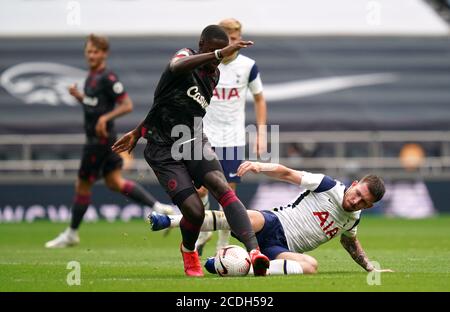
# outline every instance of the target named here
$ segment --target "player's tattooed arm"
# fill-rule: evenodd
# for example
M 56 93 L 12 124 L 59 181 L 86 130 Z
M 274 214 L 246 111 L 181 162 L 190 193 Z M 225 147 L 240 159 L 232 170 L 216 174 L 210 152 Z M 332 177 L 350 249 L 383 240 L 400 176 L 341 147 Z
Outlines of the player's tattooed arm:
M 360 243 L 356 237 L 350 237 L 343 235 L 341 235 L 341 237 L 340 241 L 342 245 L 347 251 L 351 256 L 356 263 L 357 263 L 367 271 L 369 272 L 373 270 L 375 268 L 374 267 L 370 262 L 363 249 Z
M 351 256 L 356 263 L 357 263 L 367 271 L 370 272 L 374 271 L 377 272 L 395 272 L 390 269 L 383 269 L 375 267 L 369 260 L 364 251 L 359 241 L 356 237 L 350 237 L 345 235 L 341 235 L 341 239 L 340 241 L 342 245 L 347 251 Z

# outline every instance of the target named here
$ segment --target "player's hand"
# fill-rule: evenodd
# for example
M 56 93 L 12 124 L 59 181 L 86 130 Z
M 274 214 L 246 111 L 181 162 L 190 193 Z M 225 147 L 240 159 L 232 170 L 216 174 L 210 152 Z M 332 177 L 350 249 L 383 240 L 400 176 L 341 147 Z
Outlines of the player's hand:
M 131 152 L 135 147 L 140 137 L 137 130 L 136 129 L 127 133 L 118 140 L 116 141 L 112 147 L 112 150 L 117 153 L 121 153 L 125 151 L 128 151 L 128 153 L 132 153 Z
M 101 138 L 105 138 L 108 137 L 107 126 L 107 119 L 102 116 L 100 116 L 97 122 L 95 130 L 96 130 L 96 135 Z
M 242 41 L 242 40 L 235 43 L 231 44 L 224 48 L 220 50 L 222 57 L 224 57 L 225 58 L 233 55 L 235 52 L 240 50 L 240 49 L 249 47 L 253 45 L 254 43 L 251 41 Z
M 241 177 L 250 171 L 254 173 L 259 173 L 261 170 L 261 168 L 258 162 L 254 162 L 246 161 L 240 165 L 237 171 L 237 176 Z
M 68 89 L 70 95 L 71 95 L 77 99 L 77 100 L 81 102 L 83 98 L 83 94 L 79 91 L 76 83 L 70 85 Z

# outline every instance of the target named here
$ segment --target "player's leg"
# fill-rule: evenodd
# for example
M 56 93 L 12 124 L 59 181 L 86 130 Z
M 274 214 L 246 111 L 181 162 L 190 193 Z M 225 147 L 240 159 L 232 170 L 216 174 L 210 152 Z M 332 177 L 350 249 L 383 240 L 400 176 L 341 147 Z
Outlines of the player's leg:
M 78 178 L 75 187 L 75 196 L 71 211 L 71 222 L 69 227 L 57 237 L 44 245 L 48 248 L 62 248 L 77 245 L 79 242 L 78 229 L 89 206 L 91 201 L 91 190 L 93 185 L 97 179 L 98 175 L 104 155 L 103 150 L 96 145 L 85 145 L 83 149 L 83 155 L 78 173 Z
M 231 230 L 223 211 L 211 210 L 205 212 L 204 220 L 200 229 L 203 232 L 209 232 L 221 230 Z M 169 228 L 176 228 L 180 227 L 180 223 L 182 219 L 182 215 L 166 215 L 153 212 L 149 217 L 150 222 L 152 231 L 158 231 Z M 255 232 L 259 231 L 263 228 L 265 220 L 261 212 L 253 210 L 247 210 L 247 215 L 249 216 L 252 227 Z
M 315 273 L 317 269 L 317 262 L 313 257 L 297 253 L 291 252 L 288 247 L 286 237 L 282 226 L 277 216 L 272 211 L 263 211 L 259 213 L 255 211 L 255 215 L 252 219 L 254 223 L 253 227 L 254 227 L 261 250 L 270 258 L 270 266 L 268 272 L 271 275 L 294 274 L 306 274 Z
M 245 246 L 250 253 L 254 274 L 259 276 L 267 274 L 265 273 L 270 264 L 268 258 L 260 252 L 257 240 L 245 207 L 228 185 L 222 172 L 218 170 L 214 170 L 206 173 L 203 179 L 205 185 L 214 197 L 218 200 L 219 204 L 223 207 L 224 213 L 232 231 L 236 236 Z
M 139 184 L 127 179 L 124 179 L 122 173 L 123 160 L 119 155 L 111 151 L 109 151 L 102 168 L 106 186 L 113 191 L 122 193 L 125 196 L 138 203 L 139 204 L 149 206 L 155 211 L 165 214 L 169 214 L 173 213 L 173 208 L 169 205 L 162 204 L 158 201 Z
M 196 186 L 200 187 L 202 185 L 206 187 L 210 193 L 218 202 L 222 206 L 229 224 L 235 234 L 244 244 L 248 251 L 258 248 L 258 244 L 254 232 L 251 227 L 250 221 L 248 217 L 244 206 L 229 186 L 224 175 L 222 168 L 217 156 L 211 147 L 206 136 L 199 140 L 194 140 L 190 148 L 194 151 L 199 150 L 203 151 L 201 159 L 184 160 L 184 162 Z
M 211 232 L 207 231 L 201 231 L 198 238 L 196 242 L 196 248 L 198 252 L 199 256 L 201 256 L 203 252 L 203 249 L 206 244 L 209 240 L 211 240 L 213 234 Z M 208 191 L 205 187 L 201 186 L 197 191 L 198 194 L 202 202 L 205 212 L 209 211 L 210 207 Z
M 220 162 L 222 166 L 228 184 L 232 190 L 236 193 L 237 186 L 241 181 L 241 177 L 237 176 L 237 171 L 240 165 L 245 158 L 245 146 L 236 146 L 232 147 L 218 147 L 214 148 L 215 152 L 219 155 Z M 218 230 L 218 238 L 216 246 L 216 251 L 228 245 L 231 234 L 230 230 Z M 221 158 L 218 152 L 223 154 Z M 220 209 L 223 210 L 223 208 L 219 205 Z
M 192 183 L 192 179 L 186 167 L 182 161 L 174 160 L 171 155 L 171 146 L 166 146 L 156 145 L 149 140 L 144 153 L 145 158 L 155 173 L 161 186 L 165 189 L 167 193 L 175 204 L 180 208 L 182 215 L 179 224 L 182 236 L 182 242 L 180 248 L 183 258 L 185 273 L 189 276 L 203 276 L 203 274 L 197 251 L 195 249 L 195 243 L 198 237 L 204 216 L 204 209 L 201 201 Z
M 72 207 L 71 214 L 71 222 L 69 227 L 65 231 L 61 233 L 54 239 L 46 243 L 44 247 L 51 248 L 61 248 L 73 246 L 79 244 L 78 229 L 87 210 L 91 200 L 91 194 L 92 182 L 86 181 L 78 178 L 76 185 L 75 192 L 76 193 Z
M 231 231 L 229 230 L 224 230 L 220 229 L 219 231 L 218 229 L 218 239 L 216 245 L 216 250 L 218 250 L 228 245 L 229 244 L 229 240 L 231 235 Z M 236 183 L 228 183 L 233 192 L 236 192 Z M 223 209 L 221 205 L 220 204 L 219 206 L 222 211 Z
M 202 202 L 192 186 L 191 189 L 184 189 L 173 197 L 174 203 L 178 205 L 183 216 L 180 221 L 180 229 L 182 236 L 182 242 L 180 248 L 184 262 L 185 274 L 189 276 L 203 276 L 203 274 L 197 250 L 195 248 L 195 243 L 200 232 L 200 228 L 204 218 L 204 210 Z
M 271 260 L 270 271 L 270 275 L 291 274 L 313 274 L 317 273 L 318 263 L 316 259 L 309 255 L 291 252 L 283 252 L 276 256 L 276 260 Z

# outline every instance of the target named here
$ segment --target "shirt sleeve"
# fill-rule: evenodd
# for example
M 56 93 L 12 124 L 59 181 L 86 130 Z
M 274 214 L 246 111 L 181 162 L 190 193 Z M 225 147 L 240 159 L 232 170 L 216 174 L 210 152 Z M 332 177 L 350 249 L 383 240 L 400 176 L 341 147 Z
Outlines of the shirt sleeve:
M 115 102 L 117 102 L 121 100 L 127 96 L 127 93 L 122 83 L 116 74 L 112 72 L 111 72 L 107 75 L 106 80 L 106 86 L 107 92 L 113 100 Z
M 251 92 L 254 95 L 261 93 L 263 90 L 263 86 L 258 67 L 257 68 L 256 62 L 255 65 L 254 63 L 250 72 L 248 85 Z
M 184 49 L 181 49 L 174 54 L 171 60 L 171 62 L 178 59 L 188 56 L 192 55 L 193 54 L 191 50 L 186 48 L 182 48 Z
M 327 191 L 334 187 L 336 185 L 336 181 L 330 177 L 322 174 L 312 173 L 304 171 L 302 171 L 302 176 L 301 183 L 300 185 L 309 190 L 317 193 Z
M 352 228 L 348 230 L 343 232 L 342 235 L 349 237 L 356 237 L 357 233 L 357 227 L 360 221 L 360 219 L 358 219 L 355 223 Z

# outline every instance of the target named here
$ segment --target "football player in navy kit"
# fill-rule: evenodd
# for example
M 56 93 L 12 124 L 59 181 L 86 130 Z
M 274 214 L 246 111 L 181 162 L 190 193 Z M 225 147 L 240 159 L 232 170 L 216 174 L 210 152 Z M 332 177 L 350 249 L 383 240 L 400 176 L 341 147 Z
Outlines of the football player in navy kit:
M 83 149 L 83 154 L 76 184 L 76 194 L 73 206 L 70 227 L 53 240 L 46 243 L 46 248 L 61 248 L 79 244 L 78 229 L 91 200 L 91 190 L 93 185 L 98 179 L 103 177 L 108 188 L 121 193 L 140 204 L 148 206 L 163 213 L 168 213 L 172 212 L 172 207 L 158 202 L 153 196 L 144 190 L 142 186 L 122 177 L 122 168 L 123 160 L 119 155 L 111 150 L 111 146 L 116 139 L 116 134 L 113 120 L 132 111 L 133 104 L 124 87 L 115 73 L 106 67 L 106 61 L 109 49 L 109 44 L 107 38 L 91 34 L 87 39 L 85 46 L 85 57 L 90 70 L 84 86 L 84 93 L 80 92 L 75 84 L 69 87 L 69 92 L 82 105 L 84 112 L 84 127 L 87 139 Z
M 254 44 L 250 41 L 240 41 L 230 44 L 227 33 L 219 25 L 210 25 L 203 30 L 200 37 L 198 53 L 191 49 L 181 49 L 172 58 L 162 75 L 155 92 L 153 106 L 144 121 L 136 128 L 117 141 L 112 148 L 115 152 L 131 151 L 142 135 L 148 140 L 144 155 L 159 181 L 174 202 L 180 209 L 183 215 L 180 225 L 182 236 L 181 250 L 184 263 L 185 274 L 189 276 L 203 276 L 202 270 L 195 245 L 205 214 L 203 206 L 195 187 L 205 186 L 222 206 L 226 217 L 233 231 L 245 245 L 251 257 L 255 275 L 265 275 L 269 264 L 268 258 L 260 253 L 255 235 L 244 207 L 231 188 L 229 187 L 220 164 L 201 128 L 201 123 L 196 123 L 195 118 L 201 119 L 205 114 L 205 108 L 209 103 L 219 79 L 220 72 L 217 68 L 223 58 Z M 176 128 L 188 129 L 190 137 L 176 135 Z M 183 150 L 183 158 L 174 157 L 174 151 Z M 201 150 L 200 156 L 195 152 Z

